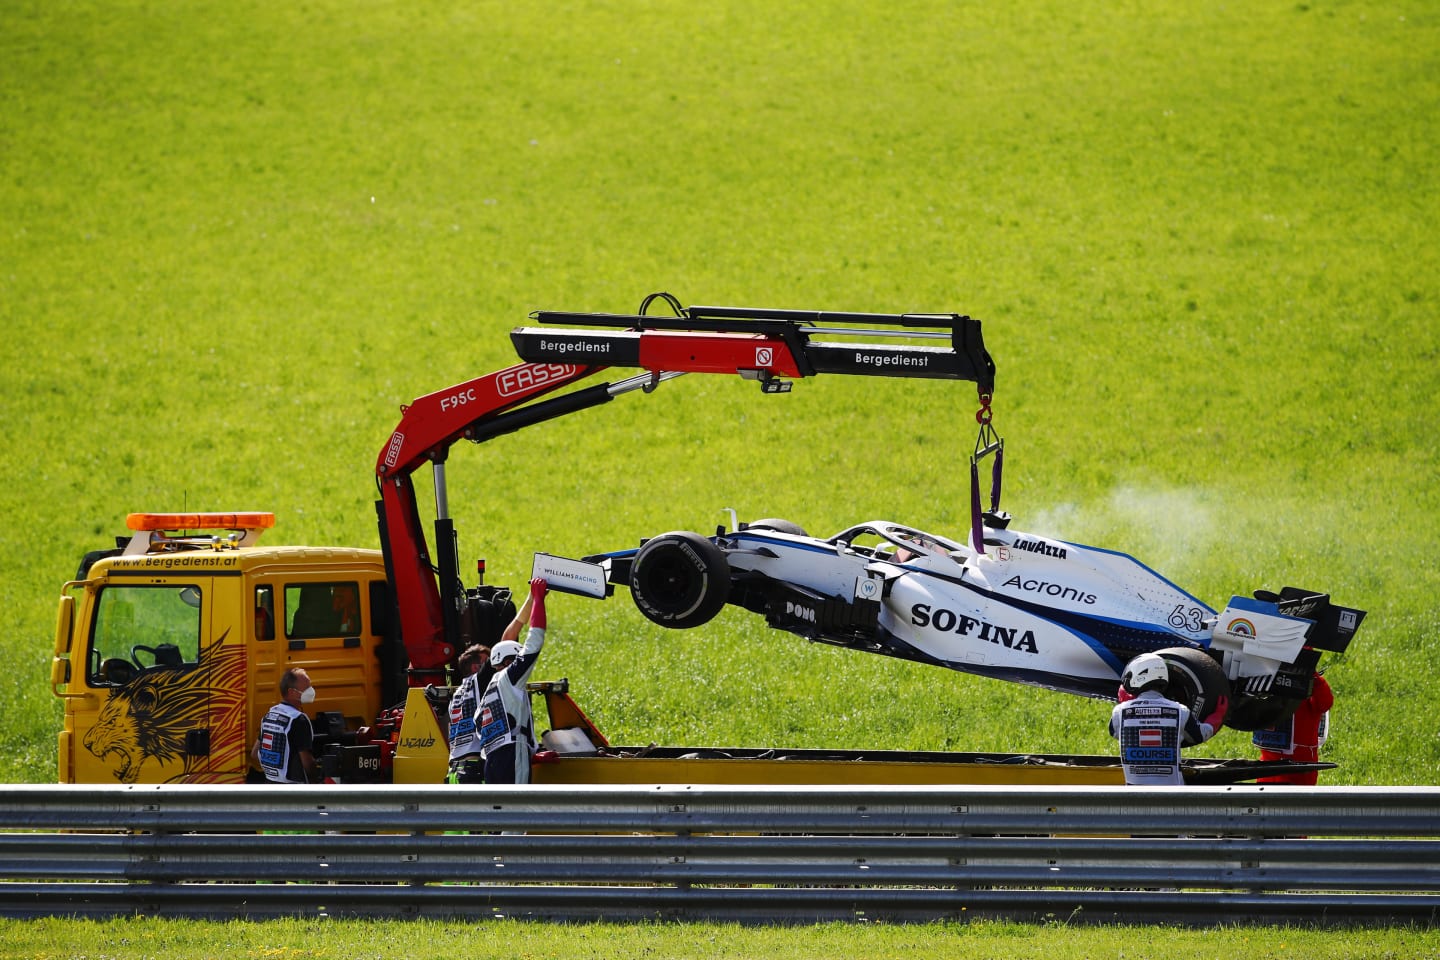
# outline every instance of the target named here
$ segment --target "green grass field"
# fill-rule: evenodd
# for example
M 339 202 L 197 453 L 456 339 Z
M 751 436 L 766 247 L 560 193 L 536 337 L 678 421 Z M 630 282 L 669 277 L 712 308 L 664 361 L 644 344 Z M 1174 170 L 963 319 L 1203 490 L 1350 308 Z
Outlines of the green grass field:
M 1090 928 L 1070 925 L 1062 919 L 1052 924 L 1028 925 L 988 922 L 903 926 L 832 924 L 793 928 L 749 928 L 725 924 L 554 925 L 504 921 L 469 926 L 414 922 L 362 922 L 288 921 L 216 924 L 205 949 L 196 944 L 193 924 L 160 919 L 123 923 L 78 922 L 58 919 L 24 923 L 0 920 L 0 959 L 33 960 L 56 957 L 141 957 L 165 960 L 215 956 L 243 960 L 365 960 L 400 956 L 442 958 L 464 953 L 546 960 L 602 957 L 617 960 L 720 960 L 724 958 L 799 956 L 821 960 L 926 956 L 947 960 L 1051 960 L 1074 957 L 1123 957 L 1129 960 L 1198 960 L 1234 956 L 1250 960 L 1415 958 L 1440 956 L 1440 932 L 1408 930 L 1347 930 L 1338 935 L 1310 930 L 1240 927 L 1203 931 L 1155 930 L 1144 928 Z
M 47 685 L 55 599 L 84 551 L 108 545 L 131 510 L 274 509 L 276 542 L 375 545 L 373 465 L 403 402 L 514 361 L 507 334 L 537 308 L 627 312 L 654 289 L 697 303 L 869 311 L 957 311 L 980 317 L 999 368 L 995 423 L 1008 440 L 1005 503 L 1019 528 L 1131 552 L 1214 606 L 1259 587 L 1310 586 L 1370 612 L 1348 660 L 1328 674 L 1337 693 L 1329 784 L 1440 784 L 1440 728 L 1429 708 L 1440 669 L 1437 493 L 1440 17 L 1430 3 L 1323 0 L 1214 5 L 1148 0 L 1094 7 L 1069 3 L 551 3 L 149 3 L 10 0 L 0 6 L 0 325 L 8 342 L 0 398 L 8 439 L 0 466 L 0 601 L 10 618 L 0 781 L 53 781 L 60 706 Z M 535 549 L 570 555 L 625 546 L 666 529 L 710 529 L 733 507 L 745 518 L 784 516 L 821 535 L 875 517 L 961 532 L 976 398 L 970 385 L 816 379 L 774 398 L 739 380 L 690 378 L 451 457 L 451 500 L 465 557 L 488 557 L 491 582 L 519 583 Z M 1108 752 L 1107 705 L 806 644 L 736 611 L 687 634 L 654 629 L 622 596 L 606 604 L 559 598 L 542 674 L 570 677 L 580 701 L 615 742 Z M 1248 737 L 1227 730 L 1199 752 L 1252 756 Z

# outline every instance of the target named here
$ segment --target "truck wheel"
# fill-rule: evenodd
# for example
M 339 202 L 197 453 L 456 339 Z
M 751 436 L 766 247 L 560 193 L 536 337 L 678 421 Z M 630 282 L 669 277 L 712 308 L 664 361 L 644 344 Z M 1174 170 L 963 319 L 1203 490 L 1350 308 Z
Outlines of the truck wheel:
M 1170 680 L 1165 692 L 1168 697 L 1188 707 L 1197 720 L 1206 717 L 1214 710 L 1221 696 L 1230 697 L 1230 685 L 1222 667 L 1204 651 L 1197 648 L 1175 647 L 1160 650 L 1156 653 L 1168 663 Z
M 807 532 L 798 524 L 784 519 L 768 518 L 750 522 L 745 529 L 758 530 L 766 530 L 799 536 L 808 536 Z
M 671 532 L 649 539 L 636 553 L 630 572 L 630 590 L 635 604 L 648 619 L 663 626 L 678 629 L 699 626 L 711 620 L 723 607 L 729 594 L 730 574 L 728 563 L 722 550 L 710 540 L 692 532 Z

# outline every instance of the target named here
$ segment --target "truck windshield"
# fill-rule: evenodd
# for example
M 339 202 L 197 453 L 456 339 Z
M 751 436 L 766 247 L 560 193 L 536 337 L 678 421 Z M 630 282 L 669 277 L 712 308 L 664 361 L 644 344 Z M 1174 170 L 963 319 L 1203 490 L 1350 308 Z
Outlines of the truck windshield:
M 88 660 L 91 682 L 122 683 L 126 672 L 116 669 L 115 660 L 127 663 L 138 669 L 154 666 L 176 667 L 198 661 L 201 619 L 201 591 L 195 585 L 167 585 L 163 586 L 107 586 L 101 591 L 91 632 Z

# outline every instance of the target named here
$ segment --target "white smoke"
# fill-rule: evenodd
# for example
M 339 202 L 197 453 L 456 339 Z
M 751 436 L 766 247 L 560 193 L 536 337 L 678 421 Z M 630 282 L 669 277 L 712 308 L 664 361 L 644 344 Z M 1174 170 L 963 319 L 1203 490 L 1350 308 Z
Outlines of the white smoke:
M 1015 524 L 1026 532 L 1127 553 L 1164 572 L 1193 569 L 1196 560 L 1219 546 L 1222 533 L 1215 520 L 1223 512 L 1211 492 L 1193 489 L 1157 489 L 1126 485 L 1114 489 L 1107 500 L 1089 504 L 1064 503 L 1051 506 Z

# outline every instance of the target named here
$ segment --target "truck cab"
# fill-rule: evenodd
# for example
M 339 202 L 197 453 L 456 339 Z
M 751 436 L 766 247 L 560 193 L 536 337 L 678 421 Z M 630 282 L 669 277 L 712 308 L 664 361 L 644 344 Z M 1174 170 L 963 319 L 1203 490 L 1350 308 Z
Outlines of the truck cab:
M 342 740 L 379 716 L 387 698 L 402 699 L 404 657 L 391 637 L 392 602 L 380 550 L 258 545 L 259 535 L 275 522 L 272 513 L 243 514 L 131 514 L 126 523 L 135 535 L 117 539 L 116 549 L 88 554 L 59 601 L 51 685 L 65 704 L 64 726 L 59 736 L 59 781 L 89 783 L 244 782 L 250 772 L 250 751 L 264 713 L 278 700 L 279 677 L 287 668 L 305 667 L 316 689 L 316 732 Z M 367 752 L 367 764 L 378 765 L 378 749 Z

